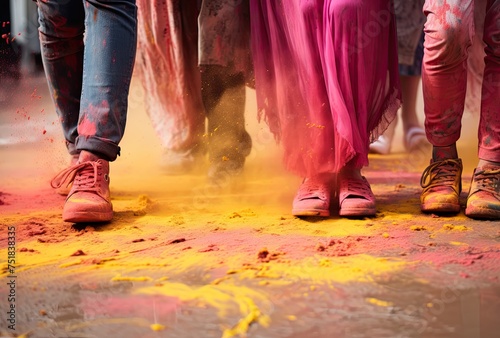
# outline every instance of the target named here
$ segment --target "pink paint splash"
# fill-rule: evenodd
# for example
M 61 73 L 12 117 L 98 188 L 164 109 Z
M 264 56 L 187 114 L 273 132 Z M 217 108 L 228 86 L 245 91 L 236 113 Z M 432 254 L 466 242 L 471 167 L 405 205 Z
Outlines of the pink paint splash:
M 84 136 L 92 136 L 96 134 L 97 130 L 97 128 L 96 123 L 88 119 L 87 115 L 84 115 L 81 121 L 78 126 L 78 134 Z

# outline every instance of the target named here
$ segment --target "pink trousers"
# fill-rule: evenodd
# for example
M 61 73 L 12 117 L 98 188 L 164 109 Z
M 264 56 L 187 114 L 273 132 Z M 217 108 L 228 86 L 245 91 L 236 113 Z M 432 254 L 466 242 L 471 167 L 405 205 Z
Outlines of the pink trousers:
M 424 56 L 422 74 L 427 136 L 433 146 L 447 146 L 453 144 L 459 139 L 461 131 L 461 122 L 466 97 L 469 49 L 472 44 L 476 30 L 475 21 L 479 17 L 484 20 L 483 40 L 485 45 L 484 73 L 481 91 L 481 104 L 480 121 L 478 133 L 479 143 L 479 158 L 487 160 L 500 162 L 500 106 L 498 102 L 500 98 L 500 0 L 426 0 L 424 7 L 424 12 L 427 17 L 425 28 Z

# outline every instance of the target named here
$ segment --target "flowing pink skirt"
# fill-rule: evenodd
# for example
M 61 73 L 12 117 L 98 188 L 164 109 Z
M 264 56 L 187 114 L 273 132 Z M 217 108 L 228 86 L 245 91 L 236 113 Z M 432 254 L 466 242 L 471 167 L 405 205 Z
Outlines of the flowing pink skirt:
M 289 170 L 306 177 L 325 172 L 339 172 L 348 162 L 358 168 L 368 164 L 368 144 L 380 135 L 394 117 L 401 102 L 398 72 L 397 43 L 392 1 L 388 0 L 297 0 L 291 1 L 251 0 L 252 42 L 259 117 L 264 117 L 277 139 L 283 143 L 285 167 Z

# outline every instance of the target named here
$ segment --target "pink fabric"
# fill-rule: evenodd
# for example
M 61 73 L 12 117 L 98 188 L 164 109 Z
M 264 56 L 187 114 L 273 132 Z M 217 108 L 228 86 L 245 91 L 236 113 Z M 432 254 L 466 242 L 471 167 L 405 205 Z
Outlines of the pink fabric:
M 478 134 L 479 140 L 479 158 L 500 162 L 500 109 L 497 102 L 500 95 L 500 28 L 497 24 L 500 20 L 500 0 L 427 0 L 424 6 L 424 11 L 427 16 L 427 21 L 425 26 L 424 61 L 422 76 L 425 108 L 427 137 L 432 144 L 438 146 L 447 146 L 453 144 L 459 139 L 461 130 L 461 120 L 465 105 L 468 71 L 471 65 L 478 65 L 469 59 L 470 47 L 474 45 L 473 50 L 473 55 L 477 55 L 478 48 L 474 43 L 476 25 L 484 23 L 483 40 L 486 45 L 484 63 L 484 73 L 481 92 L 481 114 Z M 474 69 L 475 74 L 481 73 L 481 65 Z M 476 18 L 474 13 L 479 14 Z
M 391 0 L 297 0 L 293 1 L 251 0 L 252 42 L 259 114 L 265 118 L 276 138 L 283 142 L 285 166 L 291 171 L 307 177 L 326 172 L 337 172 L 349 162 L 359 168 L 368 164 L 368 143 L 379 135 L 393 118 L 400 104 L 400 97 L 395 25 Z

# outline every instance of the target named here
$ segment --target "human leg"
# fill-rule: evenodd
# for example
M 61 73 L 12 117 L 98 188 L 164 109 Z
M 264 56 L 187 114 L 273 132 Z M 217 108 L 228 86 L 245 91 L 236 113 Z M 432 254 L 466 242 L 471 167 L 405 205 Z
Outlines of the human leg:
M 200 72 L 198 66 L 198 16 L 199 12 L 197 0 L 165 1 L 138 0 L 138 39 L 137 60 L 138 74 L 143 86 L 145 95 L 146 111 L 159 138 L 163 149 L 160 165 L 163 173 L 170 174 L 185 174 L 203 163 L 206 149 L 205 140 L 205 114 L 201 94 Z
M 210 181 L 219 184 L 225 179 L 241 172 L 252 145 L 250 136 L 246 131 L 244 118 L 246 74 L 248 70 L 250 56 L 249 39 L 249 6 L 248 1 L 241 1 L 235 5 L 234 1 L 222 0 L 204 0 L 201 5 L 201 9 L 199 17 L 199 35 L 200 55 L 199 60 L 201 75 L 201 95 L 208 123 L 208 148 L 210 168 L 208 174 Z
M 46 16 L 41 16 L 41 35 L 45 35 L 45 47 L 42 39 L 42 49 L 46 55 L 49 81 L 52 87 L 63 91 L 65 74 L 60 72 L 60 68 L 71 67 L 80 76 L 71 93 L 70 105 L 59 106 L 56 96 L 56 106 L 60 111 L 61 117 L 71 116 L 71 137 L 77 135 L 74 139 L 74 150 L 80 153 L 78 163 L 60 173 L 52 182 L 53 187 L 59 187 L 68 180 L 72 181 L 73 185 L 65 204 L 63 215 L 64 221 L 79 222 L 110 221 L 113 213 L 109 195 L 109 161 L 114 161 L 119 153 L 118 144 L 122 138 L 126 120 L 128 92 L 135 57 L 136 9 L 134 0 L 124 1 L 86 0 L 83 4 L 79 1 L 44 2 L 39 1 L 40 12 Z M 85 44 L 82 57 L 80 49 L 83 43 L 75 41 L 78 64 L 57 57 L 61 51 L 72 50 L 64 46 L 64 37 L 50 36 L 51 31 L 68 30 L 74 34 L 85 31 Z M 67 26 L 67 21 L 74 12 L 78 13 L 78 30 Z M 77 101 L 79 106 L 76 126 L 74 111 L 68 107 L 75 108 Z M 50 57 L 55 57 L 54 62 L 60 62 L 60 67 L 51 63 Z M 82 13 L 85 13 L 84 26 L 81 26 Z M 81 92 L 78 96 L 78 87 Z
M 404 144 L 407 151 L 411 152 L 423 148 L 430 144 L 426 141 L 425 130 L 421 127 L 417 116 L 416 105 L 419 83 L 421 75 L 423 52 L 423 28 L 425 20 L 422 10 L 424 0 L 394 0 L 394 10 L 396 18 L 398 43 L 399 71 L 402 95 L 401 119 L 403 124 L 403 128 Z M 374 142 L 370 144 L 370 153 L 387 154 L 390 152 L 397 123 L 399 122 L 397 116 L 384 133 Z
M 500 115 L 498 111 L 498 98 L 500 94 L 500 45 L 499 41 L 500 29 L 497 24 L 500 19 L 500 1 L 490 0 L 487 4 L 483 39 L 486 46 L 485 50 L 486 54 L 483 84 L 482 86 L 481 111 L 478 134 L 479 144 L 479 162 L 474 172 L 469 193 L 465 212 L 467 216 L 475 218 L 500 219 Z
M 395 12 L 397 25 L 399 66 L 399 70 L 403 102 L 401 112 L 401 118 L 403 126 L 404 144 L 407 151 L 411 152 L 421 150 L 430 144 L 426 141 L 425 130 L 421 127 L 416 110 L 419 85 L 422 71 L 423 47 L 424 38 L 423 31 L 425 20 L 425 16 L 422 11 L 425 0 L 395 0 Z
M 243 168 L 245 161 L 251 150 L 251 139 L 245 128 L 244 110 L 245 106 L 245 81 L 243 73 L 234 73 L 226 67 L 213 65 L 211 66 L 203 66 L 201 75 L 202 81 L 202 96 L 208 121 L 208 146 L 210 167 L 209 172 L 209 178 L 215 182 L 225 178 L 224 176 L 238 174 Z
M 50 91 L 55 105 L 55 109 L 61 123 L 68 151 L 72 155 L 77 155 L 78 151 L 75 146 L 76 139 L 78 135 L 77 130 L 79 116 L 82 85 L 84 49 L 85 13 L 81 1 L 77 0 L 52 2 L 38 1 L 39 26 L 42 59 Z
M 457 153 L 456 142 L 460 136 L 462 115 L 465 101 L 468 49 L 471 44 L 473 35 L 474 5 L 474 0 L 446 0 L 446 7 L 439 0 L 426 0 L 424 7 L 424 12 L 427 17 L 425 28 L 424 58 L 422 72 L 426 132 L 428 140 L 433 146 L 432 163 L 423 173 L 421 183 L 423 190 L 421 196 L 421 209 L 425 212 L 457 213 L 460 209 L 459 197 L 461 190 L 461 181 L 462 165 Z
M 328 1 L 326 21 L 328 22 L 327 32 L 333 31 L 332 39 L 327 39 L 326 53 L 347 44 L 352 47 L 350 54 L 351 58 L 343 59 L 341 52 L 340 61 L 336 61 L 335 65 L 325 57 L 324 66 L 328 78 L 334 74 L 334 69 L 340 85 L 338 89 L 342 96 L 347 96 L 351 89 L 355 99 L 351 102 L 347 101 L 350 118 L 356 121 L 354 125 L 350 125 L 352 135 L 346 136 L 353 139 L 356 151 L 353 157 L 344 162 L 337 179 L 339 204 L 339 216 L 354 217 L 374 216 L 376 212 L 375 197 L 367 180 L 361 175 L 361 170 L 367 163 L 368 142 L 370 133 L 377 127 L 381 129 L 394 117 L 400 102 L 400 94 L 396 58 L 396 42 L 395 19 L 390 6 L 391 2 L 383 1 Z M 357 21 L 356 40 L 351 40 L 350 36 L 341 33 L 345 31 L 345 17 L 355 17 Z M 373 61 L 382 68 L 375 69 L 361 63 L 368 58 L 375 53 L 379 58 Z M 332 103 L 339 99 L 334 97 L 334 92 L 328 87 L 328 92 Z M 387 54 L 374 51 L 382 43 Z M 376 92 L 375 88 L 380 88 L 382 82 L 386 83 L 385 91 Z M 338 114 L 337 105 L 332 104 L 332 115 Z M 340 114 L 336 122 L 344 123 Z M 354 84 L 349 87 L 347 83 Z

